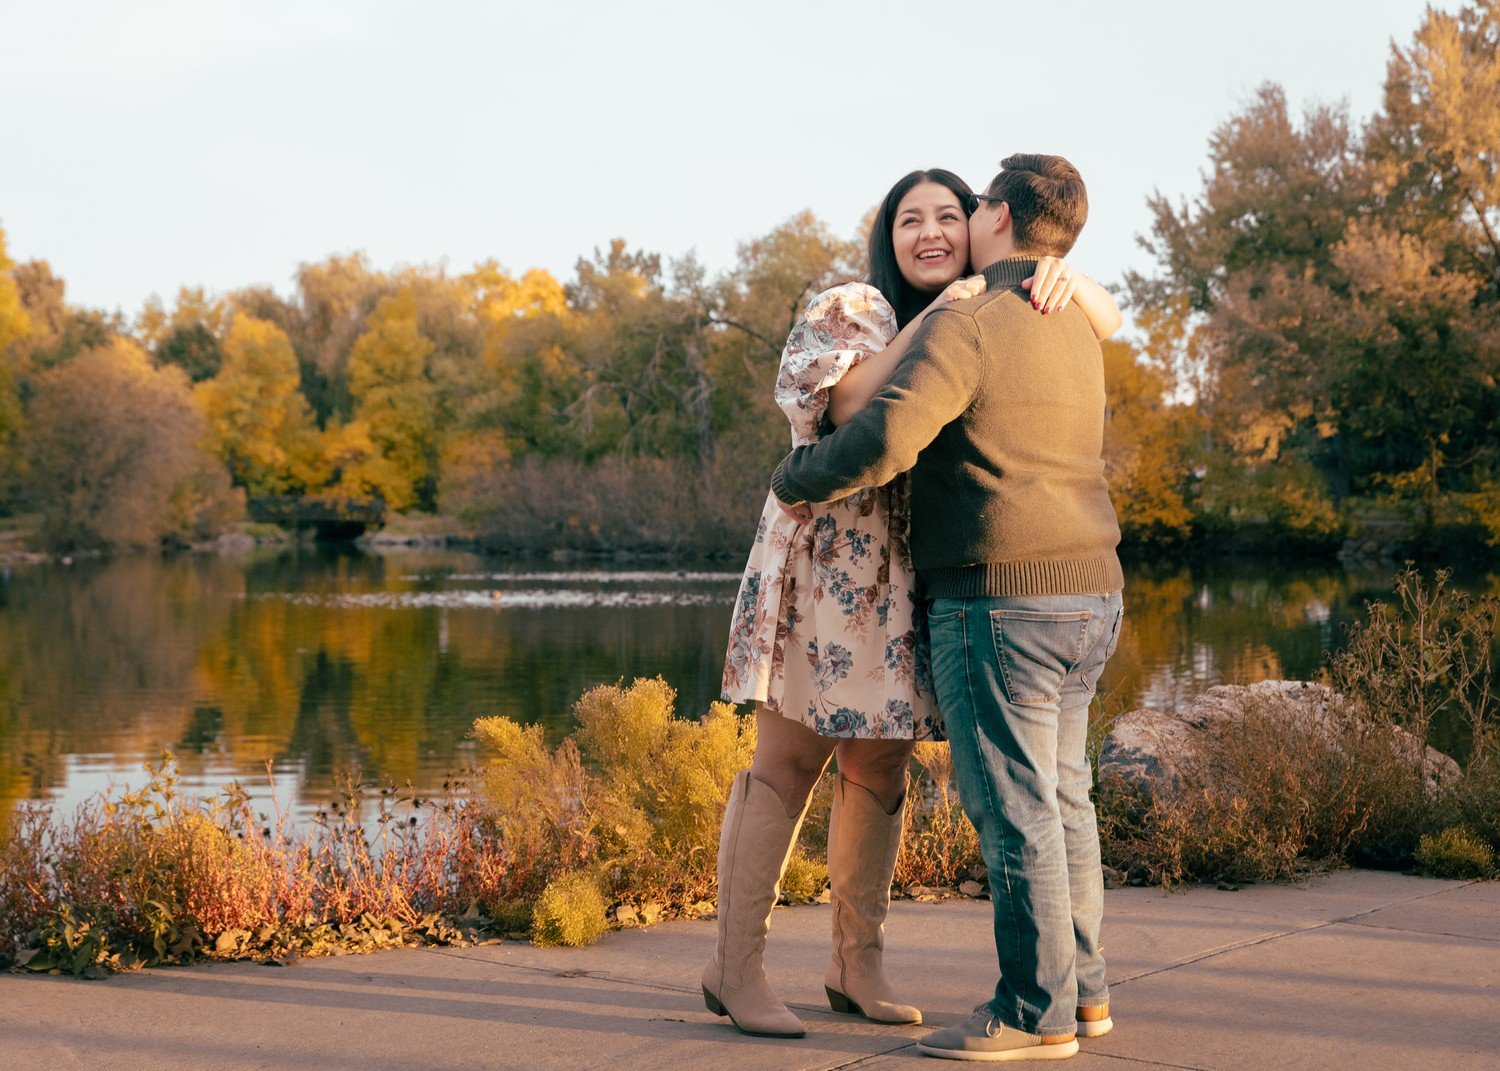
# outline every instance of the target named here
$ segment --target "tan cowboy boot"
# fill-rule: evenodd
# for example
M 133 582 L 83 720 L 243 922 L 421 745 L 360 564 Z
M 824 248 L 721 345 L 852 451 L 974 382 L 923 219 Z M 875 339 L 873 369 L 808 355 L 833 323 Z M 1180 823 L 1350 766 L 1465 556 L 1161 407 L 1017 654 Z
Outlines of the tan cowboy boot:
M 839 774 L 836 780 L 829 832 L 828 860 L 833 921 L 833 955 L 825 977 L 825 992 L 834 1011 L 861 1015 L 872 1022 L 891 1024 L 919 1024 L 923 1020 L 919 1009 L 899 1001 L 883 972 L 883 924 L 889 905 L 891 881 L 901 837 L 905 796 L 895 815 L 888 815 L 874 793 Z
M 737 773 L 722 827 L 718 863 L 718 936 L 714 955 L 703 972 L 702 991 L 709 1011 L 728 1016 L 742 1033 L 770 1037 L 805 1037 L 804 1025 L 776 996 L 765 977 L 762 955 L 780 880 L 801 826 L 802 814 L 788 817 L 778 792 L 746 771 Z

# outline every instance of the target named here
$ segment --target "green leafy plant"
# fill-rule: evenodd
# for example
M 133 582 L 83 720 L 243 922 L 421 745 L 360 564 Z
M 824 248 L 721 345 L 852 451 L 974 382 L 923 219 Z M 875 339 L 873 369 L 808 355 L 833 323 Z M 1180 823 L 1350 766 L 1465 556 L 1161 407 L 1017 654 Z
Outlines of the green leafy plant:
M 1415 854 L 1416 862 L 1421 869 L 1439 878 L 1462 879 L 1488 878 L 1495 874 L 1495 853 L 1488 844 L 1471 830 L 1463 826 L 1454 826 L 1435 834 L 1423 835 Z

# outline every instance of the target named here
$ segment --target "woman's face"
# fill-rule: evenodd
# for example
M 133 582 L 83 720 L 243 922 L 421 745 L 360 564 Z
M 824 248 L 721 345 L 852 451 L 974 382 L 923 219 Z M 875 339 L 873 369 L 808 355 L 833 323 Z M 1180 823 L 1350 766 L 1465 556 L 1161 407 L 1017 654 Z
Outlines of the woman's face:
M 959 204 L 959 196 L 941 184 L 925 181 L 912 188 L 901 200 L 894 215 L 892 236 L 897 265 L 907 282 L 920 291 L 936 293 L 966 273 L 969 257 L 969 238 L 968 221 Z

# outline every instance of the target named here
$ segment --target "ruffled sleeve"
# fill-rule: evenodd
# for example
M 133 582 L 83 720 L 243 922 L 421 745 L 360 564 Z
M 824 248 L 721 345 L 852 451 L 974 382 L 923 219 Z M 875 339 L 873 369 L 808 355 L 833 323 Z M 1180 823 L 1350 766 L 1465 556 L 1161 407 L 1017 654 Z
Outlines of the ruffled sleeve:
M 816 441 L 817 429 L 829 403 L 829 390 L 849 369 L 885 347 L 896 334 L 895 313 L 887 300 L 874 288 L 864 283 L 849 283 L 827 290 L 813 299 L 791 332 L 783 352 L 775 390 L 775 401 L 791 421 L 794 446 Z

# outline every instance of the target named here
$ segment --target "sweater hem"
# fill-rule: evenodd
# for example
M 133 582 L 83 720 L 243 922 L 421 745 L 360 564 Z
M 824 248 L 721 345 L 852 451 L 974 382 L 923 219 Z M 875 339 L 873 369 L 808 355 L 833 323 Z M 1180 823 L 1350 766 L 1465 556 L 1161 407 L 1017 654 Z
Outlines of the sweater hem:
M 1104 557 L 1071 560 L 994 562 L 916 570 L 926 598 L 969 598 L 982 597 L 1107 594 L 1124 588 L 1123 572 L 1117 556 L 1112 554 Z

